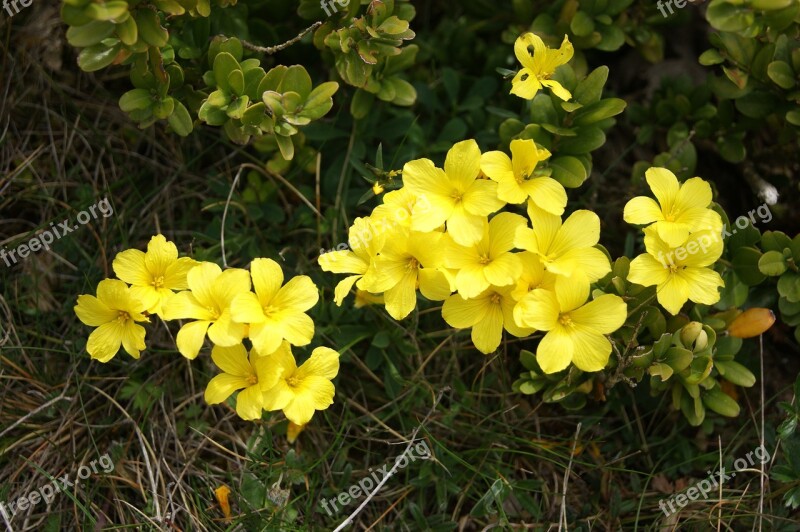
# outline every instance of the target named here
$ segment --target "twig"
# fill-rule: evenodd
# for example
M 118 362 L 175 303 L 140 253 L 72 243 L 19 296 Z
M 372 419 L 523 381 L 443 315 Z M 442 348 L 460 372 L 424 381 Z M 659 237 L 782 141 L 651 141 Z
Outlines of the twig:
M 761 406 L 761 418 L 760 422 L 761 426 L 760 443 L 762 452 L 765 452 L 765 411 L 766 405 L 765 400 L 764 379 L 765 381 L 764 368 L 763 334 L 759 335 L 760 359 L 760 384 Z M 760 491 L 758 510 L 758 530 L 763 530 L 763 515 L 764 491 L 766 460 L 761 460 Z
M 67 400 L 72 401 L 73 397 L 67 397 L 63 394 L 66 392 L 66 386 L 63 393 L 58 396 L 43 404 L 19 419 L 0 433 L 0 437 L 4 436 L 5 434 L 9 432 L 17 426 L 36 414 L 52 405 L 61 400 Z
M 285 43 L 270 47 L 264 47 L 253 44 L 245 40 L 241 39 L 242 46 L 247 49 L 253 51 L 270 55 L 282 50 L 301 40 L 305 35 L 322 25 L 322 21 L 317 21 L 309 27 L 304 30 L 299 34 Z
M 567 468 L 565 471 L 561 497 L 561 510 L 559 520 L 559 531 L 562 531 L 562 526 L 566 527 L 567 523 L 566 508 L 566 497 L 569 477 L 574 457 L 578 439 L 582 424 L 579 422 L 577 426 L 570 457 Z
M 397 470 L 400 462 L 396 459 L 394 465 L 372 492 L 368 494 L 364 501 L 332 532 L 339 532 L 349 525 L 353 520 L 379 491 L 388 480 Z M 447 387 L 440 391 L 431 408 L 423 420 L 416 428 L 413 432 L 406 447 L 401 456 L 406 455 L 416 440 L 417 434 L 426 423 L 435 410 L 442 397 L 445 392 L 451 389 Z
M 229 205 L 230 204 L 233 192 L 237 185 L 245 165 L 241 165 L 231 186 L 225 205 L 223 212 L 221 224 L 221 234 L 220 238 L 222 259 L 224 268 L 227 268 L 227 265 L 225 249 L 225 242 L 224 235 L 226 219 Z

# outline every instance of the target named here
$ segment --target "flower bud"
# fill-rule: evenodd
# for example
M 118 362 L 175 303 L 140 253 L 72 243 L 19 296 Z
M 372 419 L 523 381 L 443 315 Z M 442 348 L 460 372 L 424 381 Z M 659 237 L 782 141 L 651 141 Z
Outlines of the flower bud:
M 752 308 L 745 311 L 732 321 L 728 329 L 729 335 L 739 338 L 749 338 L 761 335 L 772 326 L 776 319 L 774 314 L 770 309 L 762 308 Z
M 707 346 L 707 335 L 703 329 L 703 324 L 693 320 L 682 328 L 680 334 L 680 339 L 683 346 L 687 348 L 702 350 Z

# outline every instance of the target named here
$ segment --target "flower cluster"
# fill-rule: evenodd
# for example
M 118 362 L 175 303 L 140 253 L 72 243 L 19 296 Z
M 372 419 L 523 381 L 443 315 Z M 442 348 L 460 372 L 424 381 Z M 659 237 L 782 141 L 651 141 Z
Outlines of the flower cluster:
M 248 420 L 259 419 L 264 411 L 282 410 L 289 420 L 299 426 L 308 423 L 316 410 L 325 410 L 333 401 L 334 387 L 331 381 L 338 373 L 339 357 L 337 352 L 325 347 L 316 348 L 309 359 L 298 368 L 290 347 L 309 345 L 314 334 L 314 323 L 306 312 L 318 302 L 318 289 L 308 276 L 297 276 L 284 283 L 283 271 L 275 261 L 263 258 L 255 259 L 248 270 L 231 268 L 224 271 L 216 264 L 178 256 L 177 247 L 160 234 L 150 240 L 146 253 L 135 249 L 123 251 L 113 260 L 113 269 L 119 279 L 105 279 L 98 284 L 97 296 L 79 295 L 75 309 L 76 315 L 85 324 L 96 328 L 89 336 L 86 348 L 91 357 L 102 362 L 110 361 L 122 347 L 136 359 L 145 348 L 145 328 L 138 322 L 149 322 L 149 316 L 157 315 L 164 320 L 192 320 L 182 326 L 177 335 L 177 346 L 180 353 L 190 360 L 197 357 L 207 336 L 213 345 L 211 359 L 224 372 L 212 378 L 205 392 L 205 399 L 210 404 L 221 403 L 237 391 L 236 410 L 240 417 Z M 252 345 L 249 355 L 243 341 L 246 337 Z
M 547 374 L 566 369 L 571 362 L 583 371 L 599 371 L 606 366 L 612 347 L 606 336 L 621 327 L 627 318 L 627 306 L 618 295 L 600 294 L 590 300 L 590 285 L 610 272 L 609 258 L 598 248 L 600 221 L 595 213 L 580 209 L 562 221 L 568 195 L 561 184 L 551 178 L 537 173 L 537 164 L 551 157 L 548 151 L 538 147 L 533 140 L 514 140 L 510 146 L 511 156 L 497 150 L 482 154 L 474 139 L 456 143 L 448 153 L 442 169 L 427 159 L 414 160 L 403 166 L 403 187 L 385 195 L 384 201 L 368 218 L 357 218 L 349 233 L 351 250 L 332 251 L 319 257 L 320 266 L 327 271 L 350 274 L 336 286 L 335 301 L 339 305 L 354 285 L 361 291 L 383 295 L 387 311 L 394 319 L 405 319 L 417 305 L 417 290 L 428 300 L 443 301 L 442 315 L 452 327 L 470 329 L 473 343 L 483 353 L 493 352 L 500 344 L 504 330 L 516 337 L 526 337 L 540 330 L 544 334 L 537 351 L 538 363 Z M 528 218 L 513 212 L 499 212 L 508 204 L 527 204 Z M 393 224 L 380 224 L 386 218 L 394 220 Z
M 645 253 L 631 261 L 628 281 L 645 286 L 656 286 L 658 302 L 671 314 L 676 315 L 687 301 L 710 305 L 720 301 L 719 287 L 724 287 L 724 282 L 719 273 L 710 268 L 720 257 L 723 251 L 721 234 L 723 227 L 721 216 L 709 207 L 712 203 L 711 185 L 697 176 L 681 184 L 673 173 L 664 168 L 650 168 L 646 173 L 646 180 L 658 201 L 642 196 L 631 199 L 624 208 L 624 218 L 627 223 L 647 226 L 644 230 Z

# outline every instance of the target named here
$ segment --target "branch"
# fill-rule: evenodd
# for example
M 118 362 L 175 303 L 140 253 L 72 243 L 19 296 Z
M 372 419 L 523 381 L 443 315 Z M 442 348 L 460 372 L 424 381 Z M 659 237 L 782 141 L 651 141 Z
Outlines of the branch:
M 322 25 L 322 21 L 317 21 L 309 27 L 304 30 L 295 37 L 285 42 L 285 43 L 270 47 L 264 47 L 253 44 L 245 40 L 241 40 L 243 47 L 249 50 L 270 55 L 289 47 L 302 39 L 307 34 Z

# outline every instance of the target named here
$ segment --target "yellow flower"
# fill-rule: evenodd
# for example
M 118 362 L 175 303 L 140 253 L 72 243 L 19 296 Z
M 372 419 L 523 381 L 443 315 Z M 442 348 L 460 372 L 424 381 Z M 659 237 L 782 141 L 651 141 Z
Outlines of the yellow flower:
M 280 376 L 276 384 L 264 393 L 264 408 L 269 411 L 282 410 L 288 420 L 297 425 L 305 425 L 310 421 L 315 411 L 327 409 L 333 402 L 335 388 L 331 380 L 337 375 L 339 368 L 339 353 L 327 347 L 319 347 L 313 350 L 311 357 L 298 368 L 288 343 L 283 343 L 276 352 L 268 356 L 269 360 L 280 370 Z
M 383 294 L 372 294 L 365 290 L 357 289 L 354 300 L 354 308 L 360 308 L 372 305 L 385 305 L 385 300 Z
M 384 234 L 391 231 L 392 228 L 399 226 L 410 228 L 411 226 L 412 214 L 415 208 L 420 212 L 431 208 L 426 196 L 421 196 L 413 192 L 407 187 L 404 187 L 390 192 L 384 195 L 382 204 L 376 207 L 372 212 L 369 218 L 372 222 L 373 228 L 378 234 Z
M 246 326 L 242 323 L 236 323 L 232 320 L 230 304 L 238 294 L 250 292 L 250 280 L 248 272 L 242 269 L 228 269 L 223 272 L 218 265 L 206 261 L 188 271 L 187 281 L 190 291 L 180 292 L 170 297 L 164 302 L 162 311 L 164 319 L 191 319 L 198 320 L 185 324 L 179 331 L 176 339 L 178 348 L 181 354 L 190 359 L 195 359 L 201 348 L 206 335 L 215 345 L 230 347 L 240 344 L 246 333 Z
M 401 228 L 396 233 L 388 236 L 383 250 L 375 261 L 373 270 L 368 271 L 364 278 L 364 288 L 375 294 L 384 292 L 386 310 L 392 317 L 399 320 L 405 318 L 416 306 L 416 289 L 419 288 L 423 296 L 431 300 L 444 300 L 452 292 L 450 282 L 442 270 L 445 253 L 449 243 L 447 234 L 437 232 L 420 233 Z
M 295 276 L 282 286 L 284 277 L 280 265 L 270 259 L 259 258 L 252 261 L 251 272 L 255 294 L 248 291 L 237 295 L 231 305 L 232 318 L 241 323 L 250 323 L 249 337 L 258 352 L 267 355 L 278 349 L 284 339 L 294 346 L 307 345 L 312 339 L 314 332 L 314 322 L 305 312 L 311 308 L 318 302 L 319 296 L 318 289 L 309 276 Z
M 151 314 L 160 314 L 163 301 L 172 295 L 174 290 L 187 290 L 187 277 L 188 271 L 199 263 L 188 257 L 178 258 L 178 250 L 174 243 L 168 241 L 160 234 L 152 237 L 148 245 L 146 253 L 136 249 L 130 249 L 119 253 L 114 260 L 112 266 L 118 278 L 131 285 L 131 291 L 132 295 L 142 301 Z
M 522 273 L 522 263 L 519 257 L 510 251 L 514 248 L 514 238 L 517 228 L 526 226 L 527 222 L 524 217 L 511 213 L 504 212 L 495 215 L 489 223 L 481 240 L 469 247 L 452 244 L 445 257 L 445 267 L 458 270 L 455 279 L 455 285 L 460 295 L 465 298 L 474 298 L 491 286 L 504 286 L 514 284 Z
M 419 159 L 406 164 L 403 171 L 403 181 L 410 192 L 424 198 L 424 203 L 417 203 L 414 207 L 411 226 L 413 231 L 426 232 L 436 230 L 446 222 L 448 232 L 458 244 L 468 246 L 481 239 L 488 215 L 502 207 L 505 203 L 497 197 L 497 184 L 491 180 L 477 179 L 480 173 L 481 152 L 474 139 L 456 143 L 448 152 L 443 170 L 434 166 L 433 162 L 428 159 Z
M 503 328 L 516 337 L 525 337 L 536 331 L 532 328 L 519 327 L 514 319 L 513 312 L 516 302 L 511 295 L 511 287 L 498 288 L 493 286 L 474 298 L 466 299 L 457 294 L 450 296 L 445 302 L 442 309 L 442 313 L 446 322 L 456 328 L 472 328 L 471 335 L 473 343 L 479 351 L 485 354 L 495 351 L 501 342 Z
M 242 419 L 251 420 L 260 418 L 263 410 L 263 393 L 273 387 L 278 381 L 280 374 L 280 369 L 269 356 L 260 356 L 255 349 L 251 350 L 249 358 L 245 347 L 241 343 L 230 347 L 214 346 L 211 356 L 214 362 L 223 372 L 212 378 L 205 391 L 204 397 L 208 404 L 217 404 L 224 401 L 237 390 L 241 390 L 236 399 L 236 412 Z
M 659 236 L 658 231 L 649 226 L 645 231 L 645 244 L 647 252 L 637 257 L 631 262 L 628 277 L 628 281 L 645 286 L 657 285 L 657 300 L 671 314 L 676 315 L 689 298 L 696 303 L 711 305 L 719 301 L 720 295 L 718 288 L 724 287 L 724 282 L 718 273 L 708 267 L 718 260 L 723 250 L 723 243 L 719 233 L 708 231 L 699 231 L 690 235 L 684 245 L 677 248 L 670 248 Z
M 584 278 L 587 283 L 593 282 L 607 274 L 610 270 L 609 260 L 603 252 L 593 247 L 599 242 L 600 224 L 599 217 L 594 212 L 586 210 L 575 211 L 562 224 L 561 217 L 545 212 L 529 201 L 528 212 L 534 229 L 523 227 L 518 229 L 514 242 L 517 248 L 526 250 L 538 255 L 546 270 L 559 276 L 570 277 L 574 275 Z
M 512 88 L 511 93 L 526 99 L 533 99 L 542 86 L 549 87 L 556 96 L 565 101 L 571 98 L 571 93 L 558 82 L 550 79 L 556 68 L 569 62 L 573 56 L 575 50 L 565 34 L 560 49 L 556 50 L 547 48 L 539 37 L 532 33 L 526 33 L 517 39 L 514 46 L 515 55 L 523 67 L 512 81 Z
M 347 277 L 338 283 L 335 289 L 335 302 L 339 307 L 356 282 L 358 288 L 363 288 L 363 277 L 371 265 L 372 261 L 385 244 L 385 234 L 378 232 L 373 226 L 372 221 L 368 218 L 357 218 L 349 231 L 349 242 L 352 250 L 341 250 L 328 252 L 319 257 L 318 262 L 324 271 L 336 273 L 351 273 L 356 274 Z
M 611 334 L 623 325 L 627 316 L 627 306 L 619 296 L 607 294 L 585 304 L 589 294 L 589 284 L 568 279 L 558 278 L 555 292 L 542 289 L 533 290 L 518 303 L 514 310 L 514 316 L 518 324 L 535 328 L 542 331 L 548 331 L 539 344 L 536 355 L 540 367 L 547 374 L 564 370 L 571 362 L 582 371 L 592 372 L 601 370 L 606 366 L 612 349 L 609 341 L 604 335 Z
M 74 310 L 78 318 L 85 324 L 96 328 L 89 336 L 86 348 L 91 357 L 105 363 L 115 356 L 121 346 L 134 358 L 139 359 L 140 351 L 145 349 L 145 328 L 134 322 L 150 322 L 143 314 L 146 310 L 145 304 L 133 296 L 128 286 L 120 280 L 106 279 L 99 283 L 97 289 L 97 297 L 89 295 L 79 295 Z
M 481 169 L 489 178 L 498 183 L 498 197 L 502 200 L 512 204 L 519 204 L 529 199 L 535 203 L 538 207 L 554 215 L 562 215 L 567 202 L 567 195 L 563 186 L 557 181 L 550 177 L 532 177 L 538 163 L 543 161 L 550 157 L 550 152 L 545 149 L 538 149 L 534 140 L 511 140 L 510 146 L 512 157 L 500 151 L 492 151 L 483 154 L 481 158 Z
M 545 270 L 538 255 L 526 251 L 518 254 L 522 262 L 523 268 L 515 287 L 511 294 L 514 299 L 518 301 L 531 291 L 538 288 L 550 290 L 554 290 L 556 278 L 556 275 Z
M 649 197 L 641 196 L 631 199 L 624 208 L 624 220 L 629 223 L 639 225 L 653 224 L 662 240 L 672 247 L 677 247 L 685 243 L 690 232 L 705 230 L 722 232 L 722 221 L 719 214 L 708 208 L 712 201 L 712 191 L 710 185 L 699 177 L 689 179 L 681 185 L 674 174 L 666 168 L 649 168 L 644 175 L 658 202 Z

